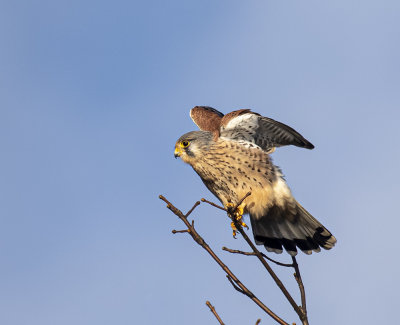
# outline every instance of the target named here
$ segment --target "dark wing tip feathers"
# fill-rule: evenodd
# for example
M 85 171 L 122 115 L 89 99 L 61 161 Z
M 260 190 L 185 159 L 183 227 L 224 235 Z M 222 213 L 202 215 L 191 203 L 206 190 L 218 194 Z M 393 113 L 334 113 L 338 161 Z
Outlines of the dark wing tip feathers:
M 265 129 L 270 130 L 277 135 L 281 135 L 277 137 L 279 138 L 281 136 L 287 137 L 288 136 L 293 138 L 287 143 L 300 147 L 308 149 L 313 149 L 314 145 L 306 139 L 299 133 L 291 127 L 285 124 L 268 117 L 260 117 L 260 124 L 264 125 Z
M 303 148 L 310 149 L 310 150 L 315 148 L 315 146 L 307 140 L 305 138 L 304 141 L 305 139 L 304 143 L 305 142 L 303 146 Z
M 299 146 L 300 147 L 307 149 L 310 149 L 311 150 L 315 148 L 314 145 L 307 140 L 303 138 L 303 140 Z

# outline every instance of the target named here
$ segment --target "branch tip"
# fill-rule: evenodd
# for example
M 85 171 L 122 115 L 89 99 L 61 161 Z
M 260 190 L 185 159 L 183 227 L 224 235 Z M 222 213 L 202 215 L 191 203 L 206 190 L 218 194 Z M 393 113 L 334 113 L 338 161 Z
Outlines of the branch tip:
M 199 204 L 200 206 L 200 201 L 197 201 L 189 211 L 185 214 L 185 218 L 187 218 L 194 210 Z
M 250 256 L 252 256 L 257 255 L 253 252 L 245 252 L 243 251 L 230 249 L 226 247 L 222 247 L 222 250 L 232 253 L 245 255 Z
M 208 306 L 210 310 L 214 315 L 220 324 L 220 325 L 224 325 L 223 321 L 222 320 L 216 311 L 214 306 L 208 301 L 206 301 L 206 305 Z
M 209 204 L 214 207 L 215 207 L 224 211 L 227 211 L 225 208 L 218 205 L 214 203 L 203 198 L 202 197 L 201 201 Z
M 179 233 L 190 233 L 190 229 L 180 230 L 174 230 L 176 229 L 172 230 L 173 235 L 174 234 Z

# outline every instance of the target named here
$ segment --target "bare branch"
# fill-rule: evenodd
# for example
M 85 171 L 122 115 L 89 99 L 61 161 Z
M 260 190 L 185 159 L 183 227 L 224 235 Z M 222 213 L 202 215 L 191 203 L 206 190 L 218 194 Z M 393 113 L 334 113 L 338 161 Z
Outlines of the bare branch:
M 293 266 L 295 270 L 294 276 L 298 284 L 301 296 L 301 300 L 302 306 L 301 306 L 304 316 L 305 316 L 304 319 L 302 319 L 304 325 L 308 325 L 307 309 L 306 304 L 306 300 L 304 284 L 303 284 L 299 268 L 297 261 L 295 257 L 296 256 L 292 256 Z
M 246 295 L 251 298 L 248 293 L 243 290 L 237 286 L 229 275 L 226 275 L 227 278 L 234 288 L 234 289 L 243 294 Z
M 200 201 L 197 201 L 190 210 L 186 213 L 185 218 L 187 218 L 193 211 L 199 204 L 200 206 Z
M 254 252 L 247 252 L 229 249 L 223 246 L 223 250 L 233 253 L 257 257 L 271 276 L 298 315 L 303 325 L 308 325 L 305 291 L 296 259 L 292 257 L 293 264 L 282 263 L 272 259 L 260 252 L 249 238 L 243 229 L 241 223 L 237 221 L 233 214 L 237 208 L 251 193 L 249 191 L 236 205 L 234 209 L 230 208 L 226 209 L 212 202 L 202 199 L 200 200 L 220 209 L 226 211 L 240 233 Z M 173 233 L 189 233 L 195 241 L 205 249 L 220 266 L 225 272 L 229 281 L 236 290 L 247 296 L 251 299 L 261 308 L 275 320 L 281 324 L 287 324 L 262 303 L 252 292 L 248 290 L 230 270 L 217 256 L 206 243 L 202 237 L 197 232 L 194 227 L 194 220 L 190 225 L 187 218 L 201 202 L 196 202 L 186 215 L 174 206 L 164 197 L 160 195 L 160 199 L 167 203 L 167 207 L 184 222 L 188 229 L 179 231 L 173 230 Z M 298 284 L 301 295 L 301 301 L 302 305 L 298 306 L 286 288 L 267 262 L 266 260 L 270 261 L 280 266 L 289 267 L 293 267 L 295 270 L 294 276 Z
M 261 253 L 262 256 L 268 260 L 276 264 L 277 265 L 285 267 L 290 267 L 294 266 L 292 264 L 284 263 L 277 261 L 269 257 L 263 253 Z
M 182 230 L 174 230 L 176 229 L 172 230 L 173 235 L 174 234 L 179 233 L 187 233 L 190 231 L 188 229 Z
M 237 229 L 248 244 L 251 248 L 257 257 L 271 276 L 286 298 L 301 320 L 304 322 L 307 318 L 306 314 L 303 311 L 301 307 L 299 307 L 282 282 L 277 276 L 271 267 L 263 257 L 263 255 L 256 247 L 246 234 L 241 225 L 236 219 L 230 210 L 228 212 L 229 216 L 234 223 Z M 248 196 L 247 193 L 244 198 Z M 243 202 L 243 199 L 239 201 Z
M 245 252 L 243 251 L 230 249 L 226 247 L 222 247 L 222 250 L 226 251 L 231 253 L 244 255 L 249 256 L 255 256 L 255 253 L 253 252 Z
M 257 257 L 261 262 L 273 279 L 282 292 L 294 309 L 301 319 L 303 318 L 303 312 L 296 303 L 281 281 L 277 276 L 270 266 L 263 257 L 262 255 L 251 241 L 240 225 L 238 224 L 237 226 L 238 230 L 255 253 Z
M 215 207 L 224 211 L 227 211 L 225 208 L 218 205 L 214 203 L 203 198 L 202 197 L 201 201 L 209 204 L 214 207 Z
M 278 323 L 282 325 L 290 325 L 283 320 L 273 312 L 252 293 L 235 275 L 222 261 L 208 245 L 205 241 L 197 232 L 194 227 L 189 222 L 183 213 L 167 200 L 164 196 L 160 195 L 159 198 L 167 204 L 167 208 L 169 209 L 184 222 L 189 231 L 188 232 L 193 239 L 204 249 L 208 252 L 208 253 L 217 263 L 224 271 L 232 282 L 241 290 L 255 303 L 272 318 Z M 241 234 L 243 231 L 240 226 Z
M 256 256 L 256 253 L 254 252 L 242 252 L 244 251 L 230 249 L 226 247 L 222 247 L 223 250 L 232 253 L 239 254 L 249 256 Z M 294 267 L 294 265 L 292 264 L 281 263 L 281 262 L 275 260 L 260 252 L 263 257 L 272 262 L 280 266 L 287 267 Z
M 220 324 L 220 325 L 224 325 L 223 321 L 222 320 L 216 311 L 214 306 L 208 301 L 206 301 L 206 305 L 208 306 L 210 310 L 214 315 Z
M 238 208 L 247 197 L 251 195 L 251 192 L 247 192 L 249 193 L 245 193 L 247 194 L 240 200 L 239 201 L 236 205 L 233 210 L 234 211 Z

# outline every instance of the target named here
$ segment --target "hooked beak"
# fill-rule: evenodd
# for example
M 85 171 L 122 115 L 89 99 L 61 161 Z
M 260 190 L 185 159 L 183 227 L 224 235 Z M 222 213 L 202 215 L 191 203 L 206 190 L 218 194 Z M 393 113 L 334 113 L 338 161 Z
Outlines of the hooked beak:
M 175 158 L 180 157 L 181 153 L 182 153 L 182 149 L 178 147 L 175 147 L 174 156 Z

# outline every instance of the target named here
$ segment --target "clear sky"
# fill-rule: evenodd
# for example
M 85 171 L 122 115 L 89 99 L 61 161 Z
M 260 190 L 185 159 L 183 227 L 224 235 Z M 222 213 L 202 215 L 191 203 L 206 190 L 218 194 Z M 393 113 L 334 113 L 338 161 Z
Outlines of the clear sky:
M 210 105 L 224 112 L 246 107 L 294 127 L 316 146 L 312 151 L 291 147 L 280 148 L 273 155 L 274 160 L 283 170 L 296 198 L 335 234 L 339 242 L 333 250 L 298 258 L 307 292 L 310 324 L 382 324 L 397 321 L 400 296 L 398 249 L 399 210 L 400 35 L 400 1 L 368 1 L 269 1 L 204 0 L 200 1 L 69 1 L 1 1 L 0 6 L 0 250 L 0 323 L 9 325 L 158 324 L 216 324 L 204 301 L 211 300 L 227 324 L 252 324 L 261 316 L 264 324 L 272 324 L 271 320 L 245 297 L 234 291 L 222 272 L 187 235 L 172 235 L 170 230 L 182 228 L 179 220 L 167 210 L 157 195 L 163 194 L 184 211 L 202 197 L 215 200 L 191 168 L 173 157 L 174 143 L 180 135 L 196 128 L 189 117 L 189 109 L 196 105 Z M 289 322 L 297 321 L 294 312 L 262 268 L 251 258 L 220 252 L 220 247 L 245 248 L 241 240 L 232 239 L 229 221 L 223 213 L 202 204 L 194 214 L 198 230 L 245 283 L 273 310 Z M 290 270 L 278 270 L 279 274 L 297 298 L 297 289 Z M 289 261 L 288 254 L 283 254 L 279 259 Z

